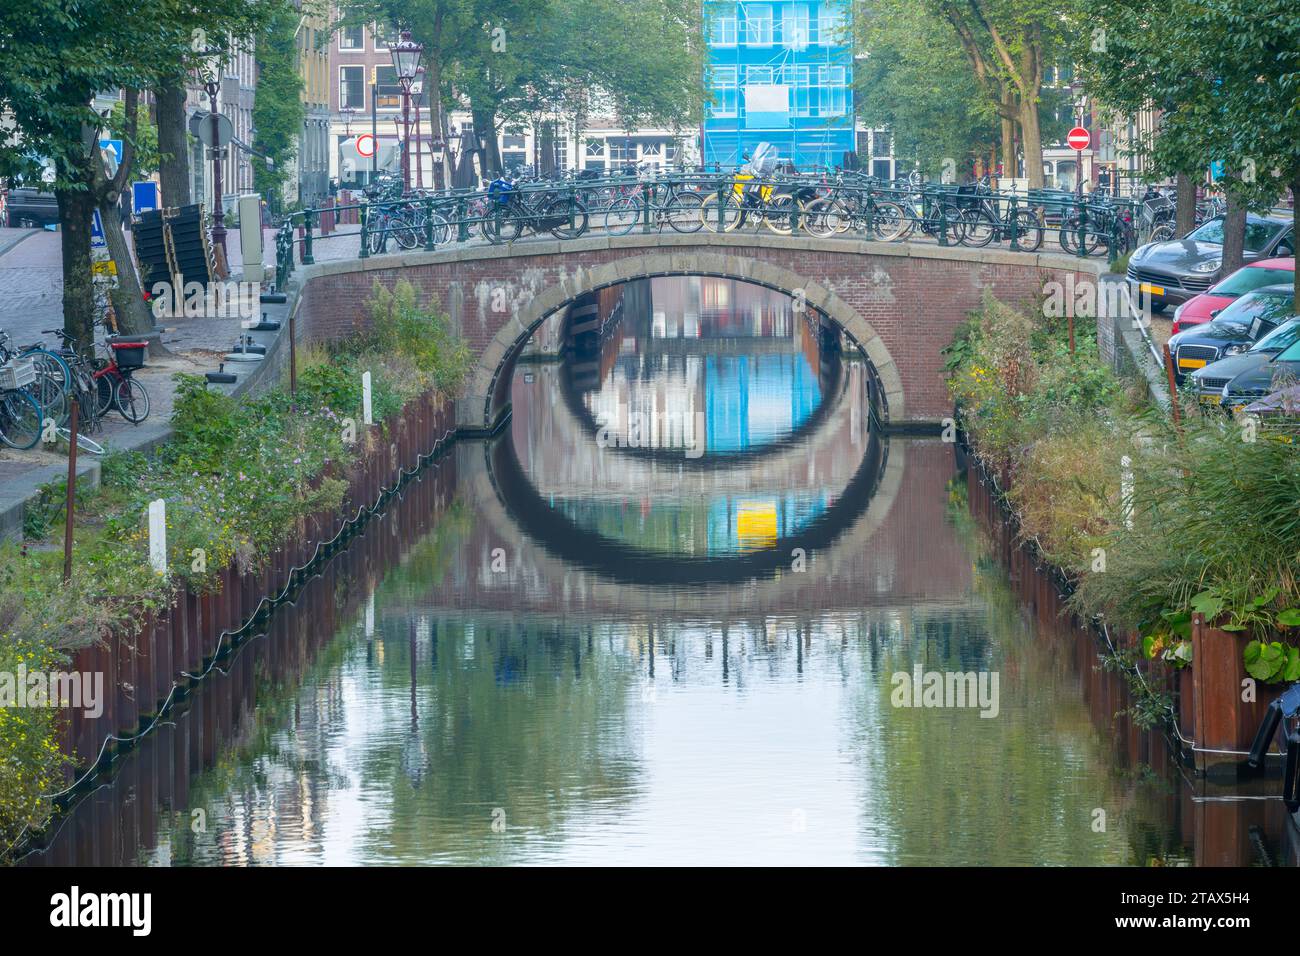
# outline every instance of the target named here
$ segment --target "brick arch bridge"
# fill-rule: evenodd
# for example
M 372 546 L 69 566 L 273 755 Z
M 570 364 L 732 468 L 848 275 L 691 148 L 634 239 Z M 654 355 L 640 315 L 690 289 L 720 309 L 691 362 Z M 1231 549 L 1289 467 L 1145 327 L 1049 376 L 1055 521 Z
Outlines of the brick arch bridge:
M 458 425 L 465 430 L 488 430 L 498 423 L 509 403 L 509 375 L 524 343 L 546 321 L 580 297 L 627 280 L 673 275 L 711 275 L 752 282 L 794 295 L 801 289 L 807 305 L 844 331 L 874 365 L 893 424 L 938 423 L 950 410 L 940 351 L 986 290 L 1008 303 L 1036 303 L 1047 281 L 1065 282 L 1067 273 L 1095 280 L 1096 264 L 1057 255 L 925 245 L 749 234 L 674 233 L 587 238 L 567 241 L 529 240 L 501 246 L 474 246 L 318 263 L 297 272 L 299 334 L 308 339 L 338 337 L 368 324 L 365 305 L 376 281 L 389 286 L 404 277 L 427 299 L 436 298 L 474 350 L 475 365 L 457 410 Z

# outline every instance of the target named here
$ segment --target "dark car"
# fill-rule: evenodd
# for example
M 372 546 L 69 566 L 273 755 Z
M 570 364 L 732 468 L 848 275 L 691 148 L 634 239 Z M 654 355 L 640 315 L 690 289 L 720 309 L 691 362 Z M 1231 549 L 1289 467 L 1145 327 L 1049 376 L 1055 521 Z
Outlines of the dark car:
M 1130 259 L 1127 273 L 1134 302 L 1150 300 L 1153 311 L 1161 311 L 1169 304 L 1178 305 L 1206 291 L 1218 281 L 1222 272 L 1223 217 L 1216 217 L 1205 222 L 1182 239 L 1145 244 L 1137 249 Z M 1243 259 L 1248 262 L 1271 257 L 1289 257 L 1294 255 L 1295 241 L 1291 222 L 1286 219 L 1251 214 L 1247 216 Z
M 1230 301 L 1210 322 L 1193 326 L 1172 336 L 1168 343 L 1173 360 L 1176 380 L 1180 386 L 1188 374 L 1220 359 L 1247 351 L 1253 343 L 1295 314 L 1294 303 L 1294 285 L 1289 284 L 1264 286 Z
M 1268 361 L 1238 374 L 1224 387 L 1222 404 L 1235 413 L 1244 407 L 1300 380 L 1300 340 L 1296 340 L 1283 350 L 1272 355 Z
M 41 191 L 32 187 L 15 187 L 8 191 L 6 201 L 7 225 L 11 227 L 34 228 L 59 222 L 57 201 L 53 193 Z
M 1271 364 L 1274 358 L 1292 349 L 1300 339 L 1300 317 L 1293 317 L 1281 323 L 1271 332 L 1263 336 L 1247 351 L 1223 358 L 1191 373 L 1191 378 L 1197 389 L 1199 401 L 1209 404 L 1223 404 L 1227 399 L 1228 386 L 1244 374 L 1250 373 Z

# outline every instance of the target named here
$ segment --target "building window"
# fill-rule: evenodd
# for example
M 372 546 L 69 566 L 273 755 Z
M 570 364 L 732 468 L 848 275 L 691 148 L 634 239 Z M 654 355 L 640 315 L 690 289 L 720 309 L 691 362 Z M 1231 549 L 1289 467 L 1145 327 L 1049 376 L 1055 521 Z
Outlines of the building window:
M 396 37 L 399 33 L 392 25 L 380 24 L 375 24 L 372 29 L 374 45 L 374 49 L 379 50 L 388 50 L 389 37 Z
M 401 107 L 402 90 L 394 66 L 379 66 L 375 68 L 376 96 L 376 108 L 380 110 L 397 109 Z
M 503 134 L 502 141 L 502 148 L 507 150 L 511 149 L 524 150 L 526 147 L 525 135 L 521 129 L 509 129 Z
M 714 68 L 712 74 L 714 96 L 710 109 L 712 117 L 734 117 L 738 115 L 738 75 L 737 68 L 733 66 L 720 66 Z
M 568 170 L 568 151 L 566 141 L 556 139 L 553 143 L 554 165 L 557 170 Z
M 783 13 L 782 24 L 782 44 L 789 49 L 800 50 L 806 48 L 810 41 L 810 20 L 808 8 L 802 5 L 787 5 Z
M 710 45 L 715 48 L 722 47 L 735 47 L 737 43 L 737 20 L 734 15 L 726 16 L 719 15 L 710 19 Z
M 364 66 L 346 66 L 340 68 L 339 103 L 341 109 L 354 109 L 358 111 L 365 111 L 364 78 Z
M 874 130 L 872 134 L 872 149 L 871 154 L 873 158 L 888 158 L 891 154 L 891 138 L 890 133 L 886 130 Z
M 889 181 L 893 179 L 893 172 L 891 160 L 885 159 L 877 159 L 872 161 L 871 168 L 871 175 L 878 180 Z
M 773 42 L 773 26 L 772 9 L 770 5 L 751 5 L 745 8 L 747 45 L 752 46 L 771 46 Z
M 355 51 L 364 50 L 364 29 L 361 25 L 352 27 L 346 27 L 340 30 L 338 41 L 340 50 L 351 50 Z
M 520 172 L 527 163 L 527 153 L 520 151 L 502 152 L 502 166 L 508 172 Z
M 663 144 L 659 142 L 642 143 L 641 152 L 642 158 L 660 158 L 663 154 Z
M 611 139 L 609 143 L 609 161 L 614 166 L 623 166 L 635 162 L 635 145 L 626 139 Z
M 845 34 L 844 26 L 845 22 L 843 3 L 829 2 L 820 4 L 818 15 L 818 27 L 819 43 L 828 46 L 845 44 L 848 38 Z

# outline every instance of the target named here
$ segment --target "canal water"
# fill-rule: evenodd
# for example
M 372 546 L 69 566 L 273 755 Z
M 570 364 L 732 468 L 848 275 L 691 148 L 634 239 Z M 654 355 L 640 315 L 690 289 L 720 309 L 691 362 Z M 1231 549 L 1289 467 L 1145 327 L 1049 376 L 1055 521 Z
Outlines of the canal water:
M 967 485 L 952 444 L 884 433 L 869 368 L 857 351 L 773 291 L 724 279 L 666 277 L 616 288 L 600 296 L 596 328 L 551 331 L 568 346 L 563 359 L 523 362 L 514 371 L 512 424 L 495 442 L 459 442 L 217 674 L 63 818 L 35 863 L 185 865 L 523 863 L 1183 865 L 1196 862 L 1205 809 L 1177 771 L 1158 771 L 1119 754 L 1111 731 L 1084 699 L 1082 677 L 1064 637 L 1027 615 L 966 504 Z M 1280 857 L 1279 835 L 1228 809 L 1226 829 L 1250 863 Z

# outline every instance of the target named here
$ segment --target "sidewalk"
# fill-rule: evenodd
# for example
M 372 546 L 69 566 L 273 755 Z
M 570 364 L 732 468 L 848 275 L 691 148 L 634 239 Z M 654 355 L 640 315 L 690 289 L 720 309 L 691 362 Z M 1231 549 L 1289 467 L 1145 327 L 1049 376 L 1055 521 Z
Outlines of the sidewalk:
M 159 321 L 162 344 L 173 354 L 163 359 L 152 359 L 136 376 L 150 394 L 150 418 L 136 427 L 112 411 L 107 415 L 100 430 L 89 436 L 109 450 L 147 449 L 168 437 L 176 390 L 174 376 L 178 371 L 196 375 L 217 370 L 244 330 L 240 316 L 221 317 L 167 318 Z M 0 328 L 8 331 L 15 346 L 43 341 L 52 347 L 58 340 L 43 332 L 63 326 L 60 235 L 54 232 L 0 229 Z M 21 451 L 0 446 L 0 538 L 21 534 L 21 504 L 42 485 L 67 475 L 67 455 L 37 448 Z M 98 458 L 82 452 L 78 457 L 78 475 L 98 481 Z M 210 386 L 228 391 L 239 389 L 261 363 L 239 363 L 226 370 L 242 374 L 236 386 Z M 252 319 L 263 313 L 282 320 L 287 313 L 284 305 L 263 305 L 251 303 Z M 230 232 L 228 245 L 236 273 L 242 272 L 237 231 Z M 270 347 L 277 337 L 276 333 L 253 333 L 254 342 Z M 273 263 L 274 245 L 266 253 Z M 262 286 L 268 288 L 273 272 Z

